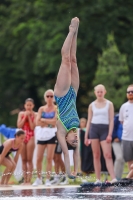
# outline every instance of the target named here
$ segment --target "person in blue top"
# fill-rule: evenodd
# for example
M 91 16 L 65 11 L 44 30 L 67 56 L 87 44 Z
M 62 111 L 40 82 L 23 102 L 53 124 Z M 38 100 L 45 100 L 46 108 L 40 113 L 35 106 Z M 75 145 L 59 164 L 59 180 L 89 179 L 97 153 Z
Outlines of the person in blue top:
M 5 137 L 9 139 L 10 138 L 15 138 L 15 134 L 18 130 L 18 128 L 14 128 L 8 127 L 4 124 L 1 124 L 0 127 L 0 134 L 1 134 Z
M 78 156 L 79 152 L 78 145 L 78 134 L 77 129 L 79 126 L 79 118 L 77 113 L 76 104 L 76 98 L 79 86 L 79 74 L 78 70 L 76 57 L 77 41 L 77 36 L 79 24 L 79 19 L 76 17 L 71 20 L 71 23 L 69 27 L 69 32 L 66 38 L 61 51 L 62 59 L 54 89 L 55 100 L 57 105 L 58 110 L 57 131 L 57 136 L 63 152 L 64 154 L 64 160 L 65 164 L 66 172 L 67 173 L 69 178 L 73 178 L 77 175 L 78 165 Z M 71 172 L 70 165 L 69 155 L 68 150 L 68 146 L 73 148 L 74 150 L 74 172 Z
M 40 107 L 37 114 L 36 120 L 35 137 L 37 141 L 37 149 L 36 164 L 37 174 L 37 178 L 32 185 L 35 186 L 41 185 L 43 184 L 42 175 L 42 170 L 44 154 L 45 150 L 47 151 L 46 162 L 46 177 L 45 184 L 46 186 L 50 186 L 51 184 L 50 179 L 52 168 L 52 161 L 54 157 L 54 154 L 56 146 L 57 140 L 56 135 L 57 127 L 56 129 L 57 113 L 57 108 L 54 103 L 54 92 L 52 89 L 48 89 L 44 94 L 44 99 L 46 104 Z

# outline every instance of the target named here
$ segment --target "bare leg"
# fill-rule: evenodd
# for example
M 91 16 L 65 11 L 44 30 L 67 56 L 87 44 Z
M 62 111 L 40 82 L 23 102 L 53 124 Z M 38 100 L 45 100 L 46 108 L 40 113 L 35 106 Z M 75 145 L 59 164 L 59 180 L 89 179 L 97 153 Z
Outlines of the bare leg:
M 61 157 L 61 154 L 56 154 L 55 152 L 54 157 L 55 169 L 55 173 L 58 174 L 59 174 L 59 171 L 61 167 L 61 171 L 64 175 L 65 171 L 65 166 L 63 161 Z
M 59 162 L 58 155 L 60 155 L 55 153 L 54 155 L 54 159 L 53 157 L 55 168 L 54 166 L 55 170 L 55 173 L 58 174 L 59 174 Z
M 23 171 L 24 183 L 28 182 L 27 181 L 27 172 L 26 174 L 27 170 L 27 160 L 26 147 L 27 144 L 24 143 L 23 148 L 21 153 L 22 161 L 22 169 Z
M 57 133 L 57 137 L 62 149 L 64 156 L 64 161 L 66 172 L 68 175 L 71 175 L 70 161 L 69 156 L 68 148 L 66 142 L 66 132 L 65 128 L 64 128 L 59 120 L 57 120 L 57 131 L 58 129 Z
M 106 141 L 102 141 L 101 144 L 105 160 L 106 164 L 106 166 L 111 177 L 111 179 L 114 179 L 115 177 L 114 169 L 112 156 L 111 147 L 111 143 L 107 143 Z
M 47 172 L 46 179 L 50 179 L 50 177 L 52 170 L 52 162 L 54 155 L 56 144 L 47 144 L 47 159 L 46 172 Z
M 10 160 L 12 164 L 12 168 L 10 172 L 9 174 L 8 172 L 8 176 L 7 174 L 4 184 L 7 185 L 9 181 L 9 180 L 11 177 L 16 167 L 16 164 L 13 159 L 9 157 L 9 161 Z
M 8 179 L 9 175 L 11 175 L 12 168 L 6 168 L 3 173 L 1 180 L 1 185 L 7 185 L 7 180 L 10 180 Z
M 31 184 L 32 173 L 33 169 L 33 162 L 32 162 L 34 150 L 35 145 L 34 141 L 34 137 L 32 137 L 27 144 L 27 183 Z
M 133 178 L 133 164 L 131 165 L 130 166 L 130 170 L 126 178 Z
M 78 21 L 77 29 L 75 33 L 73 38 L 72 43 L 70 54 L 71 64 L 71 84 L 75 90 L 77 94 L 77 92 L 79 87 L 79 74 L 78 69 L 76 56 L 77 46 L 77 38 L 79 23 Z
M 7 185 L 7 180 L 6 182 L 7 177 L 11 174 L 9 173 L 12 173 L 13 167 L 13 165 L 10 159 L 6 158 L 4 158 L 1 164 L 5 166 L 6 167 L 1 178 L 1 185 L 2 185 L 6 183 Z
M 59 162 L 61 170 L 62 173 L 65 174 L 65 166 L 61 156 L 61 155 L 60 153 L 60 158 Z
M 60 68 L 58 74 L 54 90 L 55 95 L 60 97 L 65 95 L 68 91 L 71 84 L 71 69 L 70 54 L 73 38 L 76 31 L 77 30 L 77 26 L 78 22 L 77 18 L 73 18 L 71 21 L 71 26 L 70 24 L 69 32 L 63 45 L 61 52 L 62 56 L 62 60 Z
M 100 159 L 101 155 L 100 150 L 100 144 L 98 139 L 93 139 L 91 140 L 92 142 L 91 143 L 93 155 L 93 159 L 94 167 L 96 176 L 97 177 L 95 178 L 100 180 L 101 174 L 101 163 Z
M 126 177 L 127 178 L 133 178 L 133 169 L 131 169 L 131 170 Z
M 133 163 L 133 161 L 128 161 L 130 162 L 126 162 L 128 163 L 128 167 L 129 171 L 131 170 L 131 166 Z
M 36 165 L 37 169 L 37 174 L 38 178 L 41 178 L 42 174 L 41 176 L 42 172 L 42 163 L 45 149 L 47 145 L 43 145 L 37 144 L 37 161 Z

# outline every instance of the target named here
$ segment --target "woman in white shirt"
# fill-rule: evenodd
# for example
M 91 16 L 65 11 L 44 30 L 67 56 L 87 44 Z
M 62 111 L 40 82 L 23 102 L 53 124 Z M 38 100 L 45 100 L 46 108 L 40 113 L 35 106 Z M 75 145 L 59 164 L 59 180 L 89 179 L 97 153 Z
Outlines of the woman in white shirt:
M 101 183 L 100 179 L 101 169 L 101 160 L 100 162 L 101 153 L 100 146 L 101 146 L 105 160 L 107 169 L 111 177 L 111 183 L 113 183 L 117 181 L 115 177 L 114 169 L 113 165 L 112 154 L 111 145 L 113 128 L 114 124 L 114 108 L 112 102 L 104 98 L 106 91 L 105 87 L 102 85 L 97 85 L 94 89 L 95 97 L 96 95 L 96 100 L 89 105 L 88 112 L 88 118 L 85 136 L 85 145 L 87 145 L 87 146 L 91 143 L 93 155 L 93 159 L 94 167 L 96 175 L 96 180 L 95 184 Z

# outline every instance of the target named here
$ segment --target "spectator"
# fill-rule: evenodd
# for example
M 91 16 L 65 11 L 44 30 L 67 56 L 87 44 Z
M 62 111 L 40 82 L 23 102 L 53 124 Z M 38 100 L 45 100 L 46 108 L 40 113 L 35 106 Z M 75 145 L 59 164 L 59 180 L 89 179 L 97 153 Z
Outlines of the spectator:
M 21 130 L 18 130 L 15 134 L 15 138 L 13 139 L 7 139 L 0 147 L 0 165 L 2 165 L 6 167 L 1 178 L 1 185 L 8 185 L 9 180 L 16 167 L 16 166 L 18 159 L 19 155 L 21 152 L 24 144 L 23 143 L 23 142 L 25 138 L 25 132 Z M 14 159 L 9 155 L 13 152 L 17 152 L 14 158 Z
M 130 168 L 133 163 L 133 84 L 131 85 L 129 85 L 127 89 L 127 97 L 128 101 L 121 106 L 119 114 L 119 119 L 123 126 L 122 138 L 122 142 L 123 156 L 126 163 L 127 161 L 129 170 L 130 172 Z
M 96 100 L 89 105 L 88 112 L 88 120 L 86 129 L 85 140 L 85 145 L 89 145 L 91 140 L 91 144 L 93 155 L 93 159 L 94 167 L 96 175 L 96 180 L 95 184 L 100 183 L 101 183 L 100 179 L 101 169 L 101 163 L 100 159 L 101 155 L 100 150 L 100 146 L 101 146 L 105 160 L 106 164 L 106 166 L 111 177 L 111 183 L 113 183 L 117 181 L 115 177 L 113 164 L 112 153 L 111 145 L 113 128 L 114 124 L 114 110 L 112 102 L 104 98 L 106 91 L 105 87 L 102 85 L 98 85 L 94 88 L 94 92 L 96 96 Z M 90 139 L 89 141 L 88 136 L 89 134 Z
M 22 128 L 25 132 L 25 138 L 23 148 L 21 153 L 22 161 L 22 165 L 24 181 L 23 185 L 27 184 L 31 184 L 32 173 L 33 169 L 33 156 L 35 144 L 34 139 L 34 132 L 35 124 L 36 114 L 33 110 L 34 106 L 34 100 L 30 98 L 29 98 L 25 100 L 25 104 L 24 105 L 25 111 L 20 111 L 18 116 L 17 125 L 18 128 Z
M 19 130 L 18 128 L 14 128 L 8 127 L 4 124 L 0 125 L 0 133 L 5 137 L 7 138 L 5 139 L 15 138 L 15 135 L 18 130 Z M 19 182 L 23 180 L 22 173 L 22 162 L 21 155 L 19 155 L 19 156 L 16 167 L 15 168 L 14 172 L 14 176 Z M 16 153 L 17 152 L 13 152 L 14 157 Z
M 47 154 L 46 161 L 47 165 L 46 166 L 46 179 L 45 184 L 46 186 L 50 186 L 51 185 L 50 181 L 50 177 L 52 169 L 52 162 L 54 155 L 56 145 L 57 141 L 56 134 L 57 129 L 56 127 L 57 113 L 57 109 L 54 103 L 54 94 L 53 90 L 49 89 L 44 93 L 44 97 L 46 104 L 47 105 L 42 106 L 39 108 L 36 121 L 35 136 L 37 140 L 37 158 L 36 162 L 37 172 L 37 178 L 33 184 L 35 186 L 43 184 L 42 179 L 42 165 L 44 153 L 45 150 L 47 150 Z

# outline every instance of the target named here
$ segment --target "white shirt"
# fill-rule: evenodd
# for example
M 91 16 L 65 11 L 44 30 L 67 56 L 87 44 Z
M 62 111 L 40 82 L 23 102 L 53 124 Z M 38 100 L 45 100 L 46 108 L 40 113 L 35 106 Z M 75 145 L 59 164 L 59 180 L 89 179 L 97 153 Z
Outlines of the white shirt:
M 125 140 L 129 141 L 133 141 L 133 103 L 130 103 L 129 101 L 125 103 L 121 106 L 119 114 L 119 121 L 123 122 L 123 128 L 122 139 Z
M 101 108 L 97 108 L 95 105 L 95 102 L 92 102 L 92 110 L 93 114 L 92 118 L 91 123 L 96 124 L 109 124 L 109 105 L 110 103 L 107 99 L 105 107 Z

